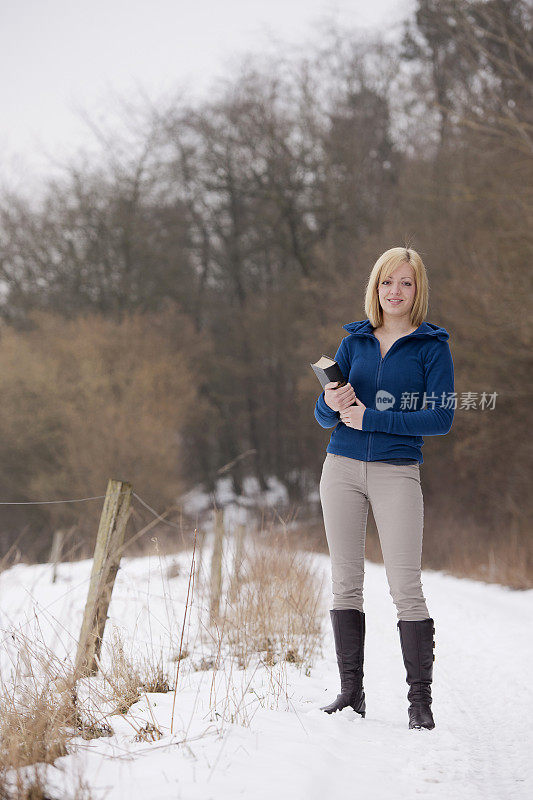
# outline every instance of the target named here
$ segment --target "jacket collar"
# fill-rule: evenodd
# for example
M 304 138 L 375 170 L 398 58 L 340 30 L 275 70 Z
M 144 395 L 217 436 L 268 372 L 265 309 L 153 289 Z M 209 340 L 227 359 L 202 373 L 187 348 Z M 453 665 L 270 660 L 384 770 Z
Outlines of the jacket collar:
M 450 338 L 446 329 L 435 324 L 423 321 L 419 327 L 407 336 L 429 336 L 434 337 L 441 341 L 446 341 Z M 367 319 L 346 324 L 341 326 L 351 334 L 356 335 L 369 335 L 373 336 L 373 327 L 368 318 Z

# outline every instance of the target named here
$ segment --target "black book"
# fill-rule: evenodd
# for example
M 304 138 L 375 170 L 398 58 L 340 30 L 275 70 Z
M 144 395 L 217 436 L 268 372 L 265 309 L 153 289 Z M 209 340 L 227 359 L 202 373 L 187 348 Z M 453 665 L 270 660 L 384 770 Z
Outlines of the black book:
M 315 363 L 311 363 L 310 365 L 314 371 L 323 389 L 327 383 L 338 381 L 338 388 L 346 384 L 347 380 L 342 373 L 338 363 L 334 360 L 324 355 Z

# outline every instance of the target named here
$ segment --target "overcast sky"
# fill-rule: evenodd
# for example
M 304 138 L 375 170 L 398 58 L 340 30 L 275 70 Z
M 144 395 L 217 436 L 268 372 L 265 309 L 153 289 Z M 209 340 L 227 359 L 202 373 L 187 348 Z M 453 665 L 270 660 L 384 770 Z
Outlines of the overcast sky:
M 44 150 L 60 157 L 88 141 L 91 136 L 75 110 L 81 107 L 94 114 L 111 92 L 127 94 L 140 87 L 153 98 L 182 86 L 192 95 L 203 94 L 214 79 L 227 73 L 229 64 L 246 52 L 267 51 L 273 39 L 299 44 L 315 36 L 320 20 L 333 19 L 348 27 L 382 28 L 397 25 L 415 5 L 413 0 L 233 0 L 92 0 L 0 0 L 0 100 L 1 104 L 0 141 L 3 165 L 0 171 L 0 178 L 15 184 L 50 169 L 42 155 Z

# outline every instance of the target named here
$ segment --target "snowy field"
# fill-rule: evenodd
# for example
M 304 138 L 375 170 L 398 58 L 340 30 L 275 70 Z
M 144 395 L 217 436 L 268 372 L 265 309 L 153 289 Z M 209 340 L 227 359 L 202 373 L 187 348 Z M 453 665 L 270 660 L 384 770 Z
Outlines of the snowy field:
M 323 576 L 323 653 L 307 670 L 290 663 L 229 676 L 218 672 L 219 685 L 212 687 L 212 671 L 187 669 L 187 661 L 201 655 L 195 648 L 195 602 L 187 635 L 191 655 L 180 663 L 179 687 L 175 705 L 174 734 L 169 733 L 174 693 L 145 695 L 126 714 L 109 717 L 115 735 L 88 741 L 78 738 L 70 743 L 74 752 L 47 768 L 47 779 L 56 796 L 67 798 L 80 767 L 95 799 L 126 800 L 133 798 L 200 800 L 233 798 L 312 800 L 332 797 L 470 799 L 492 798 L 502 800 L 533 797 L 533 684 L 531 680 L 533 591 L 521 592 L 427 571 L 423 575 L 424 592 L 436 626 L 433 695 L 435 730 L 408 730 L 406 682 L 394 610 L 382 566 L 367 563 L 365 580 L 366 642 L 365 667 L 366 719 L 347 709 L 330 717 L 318 709 L 336 697 L 339 682 L 329 617 L 329 558 L 314 554 L 313 561 Z M 51 567 L 18 565 L 0 575 L 1 672 L 3 681 L 8 680 L 16 654 L 16 631 L 46 645 L 65 663 L 74 657 L 84 607 L 91 563 L 60 564 L 57 582 L 51 583 Z M 173 681 L 185 605 L 190 553 L 123 560 L 114 590 L 105 638 L 116 628 L 138 656 L 162 649 Z M 244 680 L 249 727 L 222 720 L 213 713 L 213 690 L 221 700 Z M 164 736 L 156 742 L 134 742 L 134 730 L 147 721 L 155 723 Z M 180 563 L 180 575 L 169 578 L 168 567 Z M 282 688 L 278 693 L 272 687 L 273 679 Z

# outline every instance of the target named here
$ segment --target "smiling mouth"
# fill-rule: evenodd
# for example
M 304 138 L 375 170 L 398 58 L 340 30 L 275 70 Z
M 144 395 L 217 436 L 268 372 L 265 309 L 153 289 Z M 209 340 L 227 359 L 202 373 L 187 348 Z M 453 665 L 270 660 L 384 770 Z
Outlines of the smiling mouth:
M 388 299 L 388 302 L 397 303 L 404 301 L 402 299 L 398 299 L 394 300 L 392 299 Z

